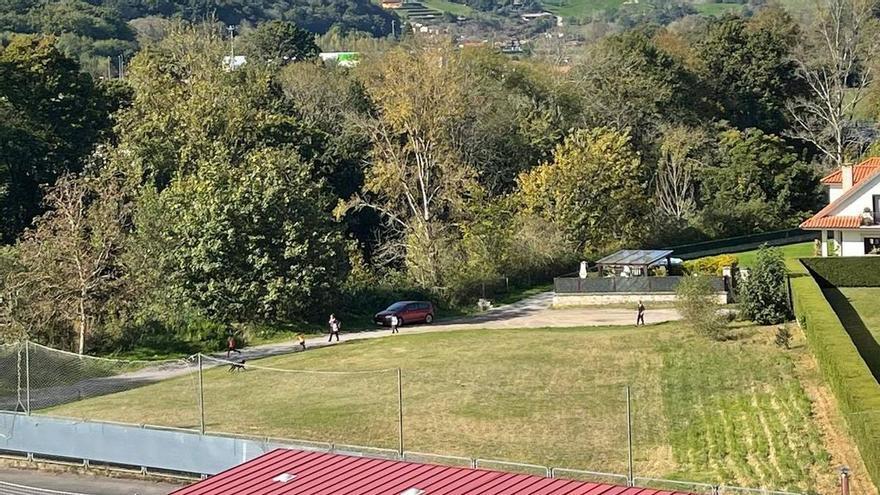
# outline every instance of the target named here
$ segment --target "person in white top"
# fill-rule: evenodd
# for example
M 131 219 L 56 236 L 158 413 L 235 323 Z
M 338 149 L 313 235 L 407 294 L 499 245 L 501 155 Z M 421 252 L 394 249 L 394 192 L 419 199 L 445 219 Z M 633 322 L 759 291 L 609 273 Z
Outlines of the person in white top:
M 396 315 L 391 315 L 390 319 L 390 323 L 391 329 L 392 334 L 399 333 L 399 317 Z
M 328 342 L 332 342 L 334 335 L 338 343 L 339 339 L 339 334 L 341 323 L 335 316 L 331 313 L 329 321 L 330 329 L 330 334 Z

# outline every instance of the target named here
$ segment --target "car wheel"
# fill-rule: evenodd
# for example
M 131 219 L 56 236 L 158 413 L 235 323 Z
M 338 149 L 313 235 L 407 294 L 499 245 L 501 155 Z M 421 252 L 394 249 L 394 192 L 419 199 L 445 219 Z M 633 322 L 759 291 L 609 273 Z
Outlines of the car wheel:
M 432 314 L 428 314 L 425 318 L 425 323 L 427 324 L 431 324 L 433 320 L 433 316 Z

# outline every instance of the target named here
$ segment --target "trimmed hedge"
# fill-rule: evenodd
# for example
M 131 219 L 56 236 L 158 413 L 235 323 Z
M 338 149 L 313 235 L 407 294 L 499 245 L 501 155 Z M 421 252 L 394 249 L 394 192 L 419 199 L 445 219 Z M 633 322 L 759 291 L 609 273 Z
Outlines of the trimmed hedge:
M 811 351 L 816 357 L 820 370 L 838 401 L 841 412 L 857 445 L 870 476 L 876 486 L 880 487 L 880 386 L 861 356 L 853 342 L 825 297 L 817 280 L 808 275 L 805 265 L 814 259 L 805 259 L 798 271 L 792 274 L 791 283 L 796 317 L 804 331 Z
M 805 258 L 800 261 L 814 274 L 823 286 L 846 287 L 880 287 L 880 256 L 866 256 L 864 257 L 841 257 Z

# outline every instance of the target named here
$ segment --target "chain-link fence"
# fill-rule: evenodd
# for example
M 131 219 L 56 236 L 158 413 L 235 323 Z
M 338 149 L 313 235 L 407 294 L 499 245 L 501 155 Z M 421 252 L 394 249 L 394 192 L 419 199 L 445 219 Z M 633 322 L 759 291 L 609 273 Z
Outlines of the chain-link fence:
M 328 451 L 516 472 L 596 482 L 642 485 L 658 488 L 684 482 L 663 480 L 663 475 L 683 468 L 698 473 L 705 465 L 734 479 L 759 479 L 774 487 L 802 487 L 793 480 L 809 478 L 802 472 L 819 454 L 813 431 L 799 425 L 809 423 L 810 405 L 798 394 L 768 396 L 752 390 L 743 397 L 736 381 L 717 383 L 715 396 L 693 396 L 688 383 L 699 371 L 670 363 L 667 369 L 675 385 L 645 382 L 632 389 L 624 383 L 596 383 L 606 377 L 587 378 L 561 372 L 538 376 L 527 373 L 492 374 L 463 362 L 448 369 L 399 370 L 395 368 L 351 369 L 343 355 L 329 369 L 293 369 L 290 360 L 271 358 L 250 363 L 235 355 L 228 359 L 199 354 L 185 359 L 154 362 L 101 359 L 54 350 L 31 343 L 0 346 L 0 409 L 88 420 L 178 428 L 209 434 L 243 436 Z M 689 483 L 693 493 L 741 493 L 704 483 Z M 734 459 L 743 452 L 767 452 L 763 458 Z M 597 472 L 549 466 L 601 468 Z M 774 418 L 754 411 L 780 411 Z M 501 359 L 517 360 L 515 349 Z M 359 366 L 371 362 L 358 355 Z M 608 366 L 615 366 L 613 356 L 608 357 Z M 522 463 L 492 460 L 519 459 Z

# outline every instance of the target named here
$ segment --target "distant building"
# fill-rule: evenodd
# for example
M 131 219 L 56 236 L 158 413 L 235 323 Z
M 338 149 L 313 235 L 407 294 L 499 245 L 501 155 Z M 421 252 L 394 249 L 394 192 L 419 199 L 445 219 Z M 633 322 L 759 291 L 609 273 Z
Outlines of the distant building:
M 382 0 L 381 4 L 382 8 L 389 9 L 398 9 L 403 7 L 403 0 Z
M 326 63 L 334 63 L 343 67 L 353 67 L 359 63 L 359 52 L 324 52 L 319 54 L 322 61 Z

